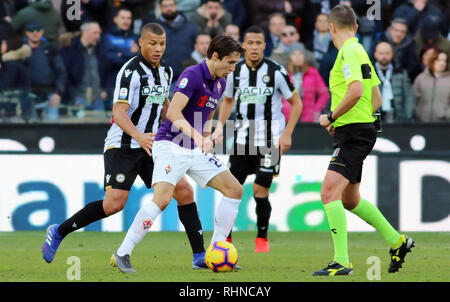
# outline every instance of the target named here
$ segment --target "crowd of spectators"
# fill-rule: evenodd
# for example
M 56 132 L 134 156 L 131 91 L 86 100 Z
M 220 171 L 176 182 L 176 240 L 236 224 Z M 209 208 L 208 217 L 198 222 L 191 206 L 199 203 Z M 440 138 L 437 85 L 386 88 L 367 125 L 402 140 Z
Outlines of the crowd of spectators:
M 358 38 L 373 61 L 376 72 L 381 81 L 380 90 L 382 94 L 382 117 L 385 122 L 431 122 L 450 121 L 450 0 L 382 0 L 378 1 L 354 0 L 85 0 L 76 1 L 56 0 L 0 0 L 0 120 L 18 118 L 26 122 L 57 121 L 67 117 L 79 119 L 89 116 L 109 117 L 116 75 L 122 65 L 139 52 L 138 40 L 141 27 L 148 22 L 157 22 L 165 28 L 168 45 L 163 60 L 174 69 L 174 83 L 183 69 L 205 59 L 208 46 L 213 37 L 224 33 L 241 41 L 244 30 L 251 25 L 259 25 L 266 33 L 265 56 L 277 62 L 285 67 L 302 99 L 304 108 L 299 122 L 316 122 L 319 114 L 328 110 L 330 103 L 329 83 L 328 78 L 338 52 L 334 46 L 328 29 L 327 14 L 331 8 L 340 3 L 353 7 L 358 17 Z M 289 110 L 286 102 L 282 109 L 287 114 Z

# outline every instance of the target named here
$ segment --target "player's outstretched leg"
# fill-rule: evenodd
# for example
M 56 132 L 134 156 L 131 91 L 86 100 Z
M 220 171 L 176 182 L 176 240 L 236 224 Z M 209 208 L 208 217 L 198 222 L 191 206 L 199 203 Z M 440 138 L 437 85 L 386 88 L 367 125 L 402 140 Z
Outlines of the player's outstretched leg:
M 57 224 L 52 224 L 54 225 L 50 225 L 47 229 L 46 237 L 41 251 L 44 259 L 47 263 L 51 263 L 53 260 L 56 252 L 63 238 L 59 233 L 58 230 L 59 225 Z
M 55 224 L 48 227 L 46 237 L 41 251 L 44 259 L 47 263 L 51 263 L 55 256 L 57 250 L 60 244 L 65 236 L 70 233 L 78 229 L 82 228 L 91 223 L 98 220 L 107 217 L 103 209 L 103 200 L 98 200 L 100 201 L 95 201 L 88 204 L 82 209 L 61 224 Z
M 401 237 L 402 242 L 401 246 L 395 249 L 390 249 L 391 260 L 388 271 L 390 273 L 394 273 L 398 271 L 402 266 L 404 262 L 405 257 L 408 252 L 411 252 L 412 247 L 416 246 L 414 240 L 410 237 L 406 235 L 402 234 Z

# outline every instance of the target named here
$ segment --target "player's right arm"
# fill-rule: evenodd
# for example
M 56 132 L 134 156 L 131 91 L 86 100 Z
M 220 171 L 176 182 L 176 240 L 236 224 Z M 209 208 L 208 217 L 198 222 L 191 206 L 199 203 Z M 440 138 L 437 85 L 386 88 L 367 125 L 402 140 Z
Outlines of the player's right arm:
M 127 113 L 130 105 L 128 103 L 120 102 L 116 102 L 113 106 L 113 119 L 116 124 L 126 133 L 136 140 L 141 147 L 151 156 L 150 150 L 152 147 L 154 139 L 154 133 L 143 133 L 138 130 L 132 122 Z
M 213 149 L 213 143 L 210 138 L 205 139 L 200 133 L 191 126 L 182 113 L 182 111 L 185 107 L 189 101 L 189 97 L 182 93 L 177 90 L 174 95 L 170 104 L 168 108 L 166 118 L 170 120 L 173 124 L 176 127 L 182 132 L 193 140 L 195 144 L 201 148 L 206 154 Z
M 374 114 L 377 110 L 377 109 L 381 107 L 382 103 L 382 98 L 378 85 L 377 85 L 372 88 L 372 110 Z

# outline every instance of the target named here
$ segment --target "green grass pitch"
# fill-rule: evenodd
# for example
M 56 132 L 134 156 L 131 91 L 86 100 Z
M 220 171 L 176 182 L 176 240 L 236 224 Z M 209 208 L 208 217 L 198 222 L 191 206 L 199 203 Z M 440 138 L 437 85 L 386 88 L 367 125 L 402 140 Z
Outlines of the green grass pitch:
M 131 258 L 132 264 L 139 274 L 123 274 L 109 265 L 110 256 L 118 247 L 126 233 L 77 232 L 69 235 L 62 243 L 53 262 L 49 265 L 43 260 L 40 252 L 45 236 L 45 232 L 29 232 L 19 231 L 0 233 L 0 281 L 41 282 L 78 282 L 68 280 L 67 276 L 72 264 L 66 261 L 72 256 L 76 256 L 80 261 L 80 281 L 85 282 L 236 282 L 322 282 L 345 281 L 368 282 L 450 282 L 450 233 L 408 233 L 416 242 L 416 247 L 407 255 L 405 263 L 400 271 L 394 274 L 387 273 L 389 262 L 388 246 L 378 233 L 349 233 L 349 255 L 354 267 L 354 274 L 350 276 L 328 277 L 311 277 L 312 272 L 326 266 L 333 256 L 331 235 L 327 232 L 270 232 L 271 253 L 257 254 L 253 253 L 255 232 L 233 232 L 233 242 L 239 253 L 239 263 L 245 270 L 228 273 L 214 273 L 209 270 L 191 270 L 192 257 L 191 249 L 185 232 L 150 232 L 135 249 Z M 379 280 L 369 280 L 368 275 L 376 278 L 377 259 L 379 259 Z M 212 232 L 205 232 L 205 244 L 209 244 Z M 374 258 L 375 262 L 367 261 Z

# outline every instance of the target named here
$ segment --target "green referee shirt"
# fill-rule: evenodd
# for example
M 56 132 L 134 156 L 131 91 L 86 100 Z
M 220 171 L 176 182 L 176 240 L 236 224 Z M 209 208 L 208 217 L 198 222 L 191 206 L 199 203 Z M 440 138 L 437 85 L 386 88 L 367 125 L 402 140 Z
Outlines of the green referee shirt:
M 339 51 L 334 65 L 330 73 L 331 108 L 332 112 L 344 98 L 348 89 L 348 85 L 354 81 L 358 81 L 362 82 L 363 88 L 363 94 L 357 103 L 348 111 L 337 119 L 333 124 L 334 128 L 349 124 L 358 123 L 370 123 L 375 121 L 372 109 L 372 87 L 381 84 L 365 50 L 356 37 L 346 40 L 342 47 Z

